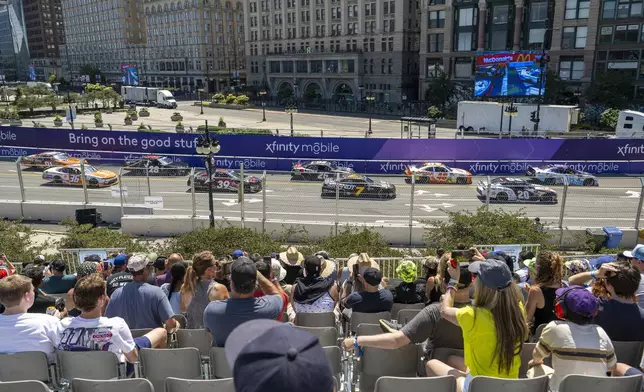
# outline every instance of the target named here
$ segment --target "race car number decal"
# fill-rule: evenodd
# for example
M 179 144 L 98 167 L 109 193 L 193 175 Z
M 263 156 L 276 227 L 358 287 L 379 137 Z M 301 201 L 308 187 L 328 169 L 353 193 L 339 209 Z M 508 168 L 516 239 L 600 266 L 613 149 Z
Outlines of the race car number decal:
M 159 167 L 155 166 L 151 166 L 153 167 L 149 167 L 149 172 L 154 174 L 158 174 L 159 172 Z
M 530 198 L 530 195 L 528 191 L 518 191 L 517 194 L 518 199 L 526 200 Z
M 228 188 L 230 185 L 230 181 L 224 181 L 220 180 L 218 181 L 217 182 L 217 188 Z
M 356 189 L 356 196 L 359 196 L 365 189 L 365 187 L 363 186 L 357 186 Z
M 80 182 L 80 176 L 78 175 L 72 175 L 71 177 L 70 175 L 70 180 L 72 183 L 76 183 Z

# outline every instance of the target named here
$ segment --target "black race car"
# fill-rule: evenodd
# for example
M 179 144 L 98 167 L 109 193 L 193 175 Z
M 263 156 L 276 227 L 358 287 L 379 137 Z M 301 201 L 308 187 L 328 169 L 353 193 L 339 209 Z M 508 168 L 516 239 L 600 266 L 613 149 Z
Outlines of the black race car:
M 382 181 L 375 181 L 368 177 L 356 174 L 351 174 L 342 178 L 336 183 L 336 178 L 327 178 L 324 182 L 321 193 L 322 198 L 335 198 L 337 193 L 341 199 L 342 198 L 388 199 L 392 199 L 396 198 L 396 189 L 394 185 L 390 183 Z
M 489 197 L 491 202 L 506 203 L 532 203 L 557 204 L 557 193 L 553 189 L 540 185 L 531 183 L 522 178 L 510 177 L 500 177 L 492 179 L 489 185 Z M 480 200 L 484 202 L 487 198 L 488 188 L 488 183 L 482 180 L 477 187 L 477 195 Z
M 150 155 L 152 156 L 144 156 L 140 158 L 126 161 L 125 163 L 124 170 L 131 175 L 144 176 L 148 174 L 151 176 L 184 176 L 189 174 L 191 170 L 187 164 L 182 162 L 175 162 L 171 159 L 167 157 Z
M 345 176 L 354 172 L 352 168 L 345 167 L 341 167 L 329 161 L 310 161 L 312 162 L 301 163 L 299 162 L 293 166 L 291 174 L 292 175 L 291 180 L 298 181 L 324 181 L 325 178 L 331 177 L 335 177 L 336 173 L 340 173 L 340 176 Z
M 238 192 L 241 181 L 239 174 L 232 170 L 226 169 L 216 169 L 213 178 L 213 190 L 217 192 Z M 256 193 L 261 191 L 263 186 L 262 181 L 260 178 L 252 176 L 244 176 L 244 193 Z M 208 191 L 208 183 L 209 181 L 207 172 L 205 169 L 201 169 L 195 172 L 195 191 Z M 191 181 L 189 178 L 186 185 L 191 186 Z

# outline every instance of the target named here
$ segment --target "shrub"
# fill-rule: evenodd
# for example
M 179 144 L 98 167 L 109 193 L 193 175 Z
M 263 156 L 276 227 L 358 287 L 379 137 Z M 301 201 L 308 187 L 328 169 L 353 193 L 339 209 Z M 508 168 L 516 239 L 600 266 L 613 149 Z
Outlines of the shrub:
M 11 262 L 31 262 L 37 255 L 42 253 L 44 249 L 50 244 L 36 244 L 33 237 L 36 235 L 31 228 L 22 224 L 18 221 L 15 222 L 0 220 L 0 243 L 2 247 L 0 254 L 4 253 Z
M 171 251 L 179 253 L 190 259 L 195 253 L 205 250 L 210 250 L 216 255 L 230 255 L 234 250 L 243 249 L 249 252 L 255 252 L 265 255 L 269 255 L 273 252 L 279 251 L 281 247 L 281 242 L 274 239 L 268 234 L 262 234 L 247 228 L 245 229 L 233 227 L 216 227 L 199 230 L 171 239 L 159 253 L 163 253 Z
M 225 102 L 226 104 L 230 104 L 234 102 L 236 98 L 235 95 L 231 94 L 228 94 L 226 97 Z
M 54 117 L 54 121 L 62 121 L 62 119 L 60 115 L 61 114 L 56 113 Z
M 226 122 L 225 122 L 223 117 L 220 117 L 219 121 L 218 122 L 218 127 L 225 128 L 226 128 Z
M 84 123 L 82 124 L 81 125 L 81 130 L 88 130 L 88 128 Z
M 613 108 L 605 110 L 601 113 L 600 120 L 600 124 L 604 126 L 610 128 L 614 130 L 617 125 L 619 114 L 619 110 L 614 108 Z
M 235 99 L 234 103 L 238 105 L 244 105 L 248 104 L 249 100 L 249 98 L 245 95 L 240 95 Z
M 320 250 L 324 250 L 328 252 L 330 257 L 339 258 L 345 258 L 354 253 L 368 252 L 371 257 L 401 257 L 406 254 L 401 250 L 393 249 L 380 233 L 366 228 L 346 227 L 339 231 L 337 236 L 332 234 L 317 241 L 301 241 L 312 244 L 310 246 L 298 247 L 303 254 L 312 254 Z
M 176 127 L 183 127 L 183 123 L 180 121 L 179 120 L 176 124 Z
M 225 98 L 224 94 L 220 93 L 217 93 L 213 95 L 212 99 L 214 102 L 223 103 L 221 102 L 225 103 Z
M 137 130 L 140 132 L 143 132 L 148 130 L 148 127 L 145 126 L 143 122 L 142 121 Z
M 237 128 L 221 128 L 223 127 L 209 125 L 208 129 L 210 133 L 222 134 L 237 135 L 272 135 L 271 130 L 267 129 L 259 129 Z M 201 133 L 205 132 L 205 125 L 201 125 L 197 127 L 197 132 Z
M 94 121 L 98 123 L 103 122 L 102 118 L 102 114 L 99 112 L 98 112 L 94 114 Z
M 126 113 L 125 118 L 123 118 L 127 121 L 131 121 L 132 119 L 131 115 L 129 114 L 131 113 Z
M 94 248 L 125 248 L 127 252 L 140 252 L 147 251 L 149 247 L 147 243 L 143 242 L 137 242 L 132 236 L 113 230 L 103 227 L 99 228 L 95 228 L 90 225 L 80 225 L 72 219 L 68 219 L 60 223 L 68 228 L 65 236 L 57 242 L 57 247 L 61 249 Z
M 432 106 L 428 108 L 427 113 L 427 117 L 429 117 L 431 119 L 435 120 L 439 119 L 442 115 L 440 109 L 435 106 Z

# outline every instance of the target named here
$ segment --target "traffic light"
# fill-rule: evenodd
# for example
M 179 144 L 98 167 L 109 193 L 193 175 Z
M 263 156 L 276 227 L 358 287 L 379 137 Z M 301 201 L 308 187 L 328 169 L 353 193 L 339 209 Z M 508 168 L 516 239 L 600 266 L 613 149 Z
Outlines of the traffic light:
M 536 116 L 537 112 L 532 110 L 531 115 L 530 121 L 534 123 L 538 122 L 537 121 Z

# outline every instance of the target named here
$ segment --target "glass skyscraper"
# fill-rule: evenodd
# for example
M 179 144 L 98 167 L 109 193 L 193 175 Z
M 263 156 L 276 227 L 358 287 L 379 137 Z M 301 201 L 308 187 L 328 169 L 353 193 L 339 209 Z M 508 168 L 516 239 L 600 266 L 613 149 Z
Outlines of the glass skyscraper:
M 4 77 L 5 81 L 27 80 L 29 70 L 30 58 L 25 25 L 23 9 L 21 0 L 0 0 L 0 81 Z

